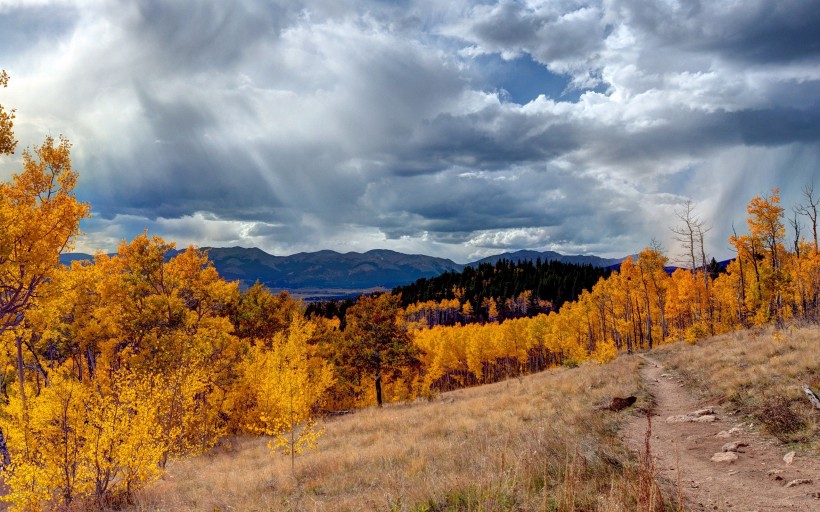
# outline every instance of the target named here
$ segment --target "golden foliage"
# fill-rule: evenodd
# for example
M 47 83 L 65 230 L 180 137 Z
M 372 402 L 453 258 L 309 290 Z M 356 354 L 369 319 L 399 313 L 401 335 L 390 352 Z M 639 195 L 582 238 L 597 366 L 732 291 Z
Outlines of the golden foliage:
M 70 249 L 72 240 L 79 233 L 79 221 L 88 216 L 89 206 L 77 201 L 73 193 L 78 175 L 71 170 L 69 142 L 62 137 L 56 145 L 53 138 L 47 137 L 44 143 L 33 152 L 27 151 L 23 153 L 24 169 L 22 173 L 14 175 L 10 183 L 0 183 L 0 297 L 0 330 L 19 324 L 37 288 L 57 266 L 59 254 L 64 250 Z
M 805 240 L 798 241 L 795 252 L 788 251 L 784 244 L 783 208 L 779 205 L 779 192 L 776 188 L 767 196 L 754 198 L 749 204 L 749 234 L 729 237 L 739 256 L 728 265 L 727 271 L 716 276 L 703 269 L 678 269 L 670 274 L 665 270 L 666 259 L 659 250 L 647 247 L 638 255 L 637 262 L 630 257 L 607 279 L 602 279 L 589 291 L 583 292 L 575 301 L 565 303 L 560 311 L 527 319 L 507 320 L 500 324 L 440 326 L 412 331 L 414 342 L 421 350 L 424 375 L 422 388 L 450 389 L 539 370 L 551 364 L 576 364 L 590 359 L 606 362 L 614 358 L 618 351 L 650 348 L 673 341 L 684 340 L 692 344 L 708 336 L 755 325 L 774 323 L 781 327 L 786 319 L 796 316 L 815 318 L 820 314 L 820 254 Z M 455 300 L 439 303 L 424 303 L 407 309 L 412 316 L 423 310 L 429 323 L 433 311 L 440 315 L 460 311 L 461 304 Z M 484 300 L 492 311 L 495 301 L 489 298 Z
M 241 384 L 247 394 L 254 402 L 252 413 L 247 416 L 246 430 L 274 437 L 270 445 L 272 449 L 280 449 L 292 458 L 304 450 L 315 447 L 320 432 L 314 421 L 315 410 L 334 381 L 333 371 L 327 362 L 315 356 L 315 348 L 307 343 L 315 331 L 313 325 L 298 314 L 294 314 L 287 334 L 277 333 L 270 348 L 260 344 L 253 346 L 239 370 Z
M 16 146 L 17 142 L 14 137 L 13 130 L 13 121 L 15 114 L 15 110 L 7 111 L 0 104 L 0 154 L 12 154 Z M 8 86 L 9 76 L 5 70 L 0 70 L 0 85 L 4 88 Z
M 121 244 L 115 256 L 97 255 L 93 264 L 86 262 L 55 269 L 22 323 L 2 334 L 6 365 L 13 365 L 15 347 L 20 345 L 24 368 L 34 368 L 24 374 L 24 391 L 7 390 L 9 399 L 0 412 L 13 462 L 5 480 L 11 490 L 4 499 L 20 510 L 67 507 L 73 503 L 96 503 L 102 507 L 114 499 L 129 499 L 133 492 L 159 476 L 169 459 L 203 452 L 227 434 L 245 430 L 274 435 L 293 453 L 315 444 L 314 414 L 334 378 L 331 366 L 315 354 L 316 347 L 308 343 L 315 330 L 313 323 L 294 313 L 285 330 L 277 333 L 270 342 L 236 338 L 230 317 L 241 297 L 236 284 L 221 280 L 203 252 L 192 248 L 167 259 L 174 246 L 143 234 L 131 242 Z

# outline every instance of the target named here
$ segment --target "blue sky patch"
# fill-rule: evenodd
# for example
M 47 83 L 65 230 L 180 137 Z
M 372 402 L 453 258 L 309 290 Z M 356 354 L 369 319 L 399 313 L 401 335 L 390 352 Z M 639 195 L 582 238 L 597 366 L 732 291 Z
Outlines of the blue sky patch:
M 475 58 L 475 62 L 482 76 L 486 80 L 485 89 L 496 90 L 505 90 L 509 95 L 509 100 L 518 104 L 526 104 L 542 94 L 556 101 L 576 102 L 583 91 L 568 88 L 570 77 L 550 72 L 545 66 L 537 62 L 527 53 L 522 56 L 513 60 L 505 60 L 497 54 L 479 56 Z

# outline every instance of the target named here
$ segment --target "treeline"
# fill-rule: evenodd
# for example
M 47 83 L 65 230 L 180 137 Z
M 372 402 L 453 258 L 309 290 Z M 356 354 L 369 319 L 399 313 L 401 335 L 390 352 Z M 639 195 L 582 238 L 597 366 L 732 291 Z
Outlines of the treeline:
M 419 304 L 446 304 L 442 311 L 454 306 L 453 300 L 457 300 L 459 314 L 443 314 L 436 318 L 427 318 L 429 325 L 453 325 L 457 323 L 485 322 L 532 316 L 560 308 L 566 301 L 575 299 L 583 290 L 589 289 L 602 277 L 609 276 L 609 269 L 584 265 L 569 264 L 556 261 L 543 262 L 539 260 L 518 262 L 504 259 L 494 264 L 485 263 L 475 267 L 466 267 L 461 273 L 449 272 L 430 279 L 422 278 L 411 284 L 393 289 L 393 293 L 401 296 L 402 306 L 406 308 Z
M 407 321 L 431 327 L 439 325 L 448 326 L 502 321 L 508 319 L 529 317 L 559 309 L 566 301 L 575 299 L 584 290 L 589 290 L 600 278 L 610 275 L 610 269 L 584 265 L 577 265 L 553 261 L 543 262 L 539 260 L 517 262 L 505 259 L 492 264 L 486 263 L 475 267 L 467 267 L 461 272 L 448 272 L 433 278 L 422 278 L 411 284 L 393 289 L 392 294 L 400 297 Z M 347 309 L 356 303 L 357 298 L 316 302 L 307 305 L 306 313 L 308 317 L 320 317 L 339 320 L 342 331 L 345 327 Z
M 810 219 L 812 240 L 802 237 L 797 217 L 790 222 L 794 230 L 794 240 L 787 244 L 784 212 L 778 190 L 752 200 L 748 205 L 747 234 L 731 236 L 730 241 L 737 254 L 723 273 L 716 273 L 715 265 L 707 262 L 703 245 L 703 224 L 689 212 L 683 216 L 684 247 L 688 249 L 694 264 L 691 269 L 677 269 L 670 275 L 665 268 L 668 258 L 657 248 L 648 247 L 634 260 L 630 257 L 609 278 L 602 278 L 588 291 L 583 291 L 576 300 L 565 303 L 559 311 L 510 323 L 446 327 L 419 330 L 415 334 L 416 344 L 422 349 L 426 383 L 444 388 L 492 380 L 494 374 L 514 375 L 542 367 L 540 361 L 556 364 L 576 363 L 591 359 L 606 363 L 621 351 L 650 349 L 659 344 L 682 340 L 693 343 L 706 336 L 759 325 L 771 324 L 782 326 L 790 319 L 799 318 L 815 322 L 820 318 L 820 255 L 817 237 L 817 211 L 820 201 L 809 187 L 805 191 L 807 203 L 794 208 Z

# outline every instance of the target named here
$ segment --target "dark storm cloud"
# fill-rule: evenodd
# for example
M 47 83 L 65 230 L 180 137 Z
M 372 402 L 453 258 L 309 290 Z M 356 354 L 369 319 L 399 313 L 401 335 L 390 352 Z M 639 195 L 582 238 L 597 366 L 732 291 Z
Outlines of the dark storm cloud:
M 40 46 L 49 46 L 58 41 L 72 30 L 76 20 L 77 14 L 75 9 L 69 6 L 56 6 L 50 7 L 44 6 L 34 7 L 30 9 L 15 9 L 5 10 L 0 7 L 0 58 L 7 62 L 26 50 Z
M 639 251 L 654 235 L 663 239 L 675 207 L 691 196 L 716 226 L 743 217 L 748 198 L 781 184 L 786 207 L 799 199 L 799 184 L 783 184 L 786 174 L 804 182 L 818 174 L 820 51 L 814 29 L 820 21 L 810 2 L 651 2 L 647 0 L 451 2 L 289 1 L 65 2 L 33 8 L 0 2 L 0 16 L 16 24 L 0 36 L 13 80 L 1 103 L 18 108 L 18 133 L 23 145 L 35 143 L 45 133 L 66 133 L 75 144 L 75 167 L 82 173 L 78 192 L 93 205 L 97 216 L 86 224 L 86 248 L 106 248 L 147 228 L 185 244 L 258 246 L 277 253 L 322 249 L 361 250 L 382 247 L 447 256 L 462 261 L 503 249 L 534 248 L 616 255 Z M 542 66 L 541 83 L 525 83 L 515 70 Z M 713 229 L 715 251 L 725 247 L 725 232 Z M 514 74 L 499 79 L 498 62 Z M 51 9 L 58 15 L 46 22 L 41 14 Z
M 820 56 L 820 39 L 817 28 L 820 24 L 820 11 L 815 4 L 801 0 L 749 0 L 730 2 L 689 1 L 669 2 L 658 2 L 650 0 L 619 0 L 612 3 L 613 9 L 632 26 L 646 33 L 664 46 L 679 46 L 695 51 L 713 52 L 725 58 L 750 63 L 772 63 L 797 61 Z
M 545 161 L 575 149 L 580 145 L 574 125 L 562 119 L 551 119 L 547 116 L 529 116 L 519 110 L 499 104 L 494 104 L 478 112 L 457 116 L 450 114 L 442 114 L 429 122 L 414 146 L 417 153 L 429 159 L 452 165 L 468 165 L 477 169 L 502 169 L 519 162 Z
M 505 0 L 492 5 L 481 5 L 473 7 L 466 19 L 457 21 L 448 32 L 478 44 L 477 51 L 512 55 L 526 51 L 543 63 L 567 62 L 585 59 L 602 47 L 606 27 L 601 21 L 601 10 L 583 2 L 561 1 L 531 6 L 524 2 Z
M 429 180 L 405 178 L 371 186 L 366 197 L 372 210 L 393 213 L 383 215 L 375 221 L 390 239 L 427 233 L 440 243 L 465 244 L 471 247 L 501 249 L 540 246 L 569 241 L 573 247 L 597 245 L 604 241 L 600 233 L 638 226 L 643 221 L 640 217 L 627 222 L 634 209 L 627 198 L 619 199 L 612 189 L 603 186 L 593 177 L 552 169 L 538 169 L 519 167 L 512 171 L 496 172 L 480 172 L 452 169 Z M 605 204 L 606 208 L 595 207 Z
M 246 52 L 261 40 L 275 39 L 286 24 L 289 13 L 286 2 L 251 2 L 247 1 L 215 2 L 170 2 L 159 0 L 142 0 L 138 2 L 123 2 L 117 11 L 123 12 L 122 27 L 127 33 L 126 38 L 131 41 L 138 42 L 142 51 L 149 55 L 157 66 L 178 73 L 208 70 L 218 73 L 228 72 L 241 62 Z
M 790 108 L 781 108 L 740 111 L 733 116 L 737 122 L 738 130 L 746 144 L 755 145 L 774 146 L 793 143 L 820 142 L 820 105 L 816 104 L 809 109 L 801 110 Z

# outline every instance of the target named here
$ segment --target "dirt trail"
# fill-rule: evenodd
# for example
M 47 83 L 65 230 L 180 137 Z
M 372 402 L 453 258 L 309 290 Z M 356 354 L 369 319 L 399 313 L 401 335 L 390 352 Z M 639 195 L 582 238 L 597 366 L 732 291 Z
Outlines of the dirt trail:
M 713 403 L 696 401 L 682 385 L 676 375 L 664 369 L 659 362 L 649 357 L 644 357 L 647 363 L 640 372 L 656 402 L 652 417 L 651 449 L 655 459 L 656 471 L 667 495 L 676 495 L 678 473 L 687 511 L 717 510 L 722 511 L 820 511 L 820 460 L 798 454 L 790 465 L 783 460 L 786 450 L 783 446 L 730 415 Z M 624 434 L 629 445 L 636 451 L 643 449 L 647 425 L 646 417 L 637 417 L 626 426 Z M 715 462 L 710 459 L 730 442 L 748 444 L 735 452 L 737 459 L 732 462 Z M 709 420 L 674 422 L 671 417 L 689 415 L 689 419 L 708 415 L 703 409 L 712 408 L 717 419 Z M 793 484 L 800 480 L 811 480 L 811 483 Z M 699 411 L 702 416 L 694 416 L 694 411 Z

